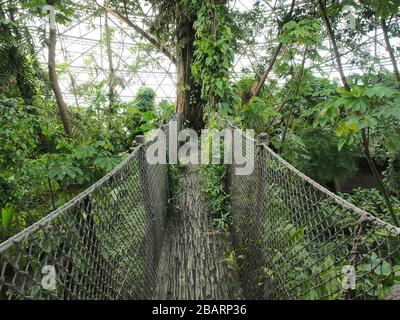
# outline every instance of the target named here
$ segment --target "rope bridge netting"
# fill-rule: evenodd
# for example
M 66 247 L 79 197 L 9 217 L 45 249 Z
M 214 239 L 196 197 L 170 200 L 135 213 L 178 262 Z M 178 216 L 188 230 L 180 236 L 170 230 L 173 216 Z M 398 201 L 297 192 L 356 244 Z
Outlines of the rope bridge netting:
M 167 165 L 148 165 L 145 156 L 145 149 L 152 141 L 140 145 L 114 170 L 90 188 L 67 204 L 24 231 L 0 245 L 0 298 L 19 299 L 143 299 L 151 298 L 156 279 L 157 269 L 169 196 Z M 168 139 L 168 124 L 162 128 Z M 56 274 L 50 274 L 53 267 Z M 53 280 L 54 286 L 50 287 Z
M 247 156 L 256 158 L 254 172 L 247 176 L 234 175 L 234 168 L 241 165 L 232 164 L 228 181 L 232 212 L 234 241 L 237 249 L 243 258 L 240 265 L 242 285 L 247 297 L 257 299 L 399 299 L 399 295 L 392 298 L 391 294 L 400 283 L 400 228 L 397 228 L 350 204 L 326 189 L 297 170 L 269 148 L 265 136 L 260 135 L 257 143 L 256 154 Z M 234 141 L 234 147 L 239 153 L 244 147 L 241 142 Z M 225 127 L 235 128 L 225 120 Z
M 236 163 L 229 166 L 228 190 L 231 198 L 232 234 L 237 255 L 240 277 L 246 298 L 255 299 L 385 299 L 388 291 L 400 281 L 400 230 L 353 206 L 325 189 L 298 171 L 280 157 L 263 142 L 258 141 L 255 151 L 255 171 L 249 176 L 238 176 L 234 174 Z M 21 233 L 0 245 L 0 298 L 13 299 L 148 299 L 153 297 L 160 255 L 164 239 L 169 194 L 168 165 L 148 165 L 144 156 L 148 142 L 142 144 L 113 171 L 78 197 Z M 242 148 L 242 144 L 234 142 L 234 148 Z M 168 138 L 168 125 L 163 128 Z M 56 273 L 51 277 L 52 267 Z

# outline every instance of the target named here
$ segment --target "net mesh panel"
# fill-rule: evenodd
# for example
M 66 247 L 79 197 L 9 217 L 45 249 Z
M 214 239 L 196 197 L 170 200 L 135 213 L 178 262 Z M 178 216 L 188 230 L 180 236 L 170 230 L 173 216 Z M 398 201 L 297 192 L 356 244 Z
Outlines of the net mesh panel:
M 151 298 L 155 284 L 157 271 L 158 259 L 162 245 L 169 192 L 167 175 L 168 171 L 167 165 L 148 165 L 144 154 L 149 143 L 140 146 L 112 172 L 78 197 L 21 233 L 0 245 L 0 299 L 142 299 Z M 56 271 L 54 288 L 49 286 L 52 280 L 46 272 L 47 265 Z M 161 128 L 168 136 L 168 125 Z
M 385 299 L 387 292 L 400 284 L 400 229 L 382 221 L 368 213 L 353 206 L 322 187 L 301 173 L 281 158 L 263 142 L 256 145 L 255 170 L 250 176 L 235 176 L 235 169 L 240 165 L 234 164 L 230 167 L 229 187 L 231 196 L 233 227 L 233 234 L 237 248 L 243 259 L 239 259 L 242 284 L 247 298 L 258 299 Z M 234 148 L 239 152 L 245 149 L 243 142 L 235 141 Z

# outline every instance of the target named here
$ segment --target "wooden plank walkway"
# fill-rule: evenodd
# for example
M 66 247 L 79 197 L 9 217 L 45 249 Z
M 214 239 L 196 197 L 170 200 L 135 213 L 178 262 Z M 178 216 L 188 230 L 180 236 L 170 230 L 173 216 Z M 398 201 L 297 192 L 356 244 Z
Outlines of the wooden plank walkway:
M 201 191 L 201 174 L 193 167 L 187 167 L 181 179 L 182 191 L 177 200 L 180 209 L 177 218 L 169 222 L 167 229 L 165 244 L 161 255 L 155 299 L 168 300 L 175 300 L 186 299 L 193 300 L 202 299 L 211 300 L 238 299 L 242 298 L 242 291 L 240 287 L 238 275 L 227 263 L 224 258 L 224 253 L 233 251 L 229 239 L 215 230 L 212 226 L 208 207 Z

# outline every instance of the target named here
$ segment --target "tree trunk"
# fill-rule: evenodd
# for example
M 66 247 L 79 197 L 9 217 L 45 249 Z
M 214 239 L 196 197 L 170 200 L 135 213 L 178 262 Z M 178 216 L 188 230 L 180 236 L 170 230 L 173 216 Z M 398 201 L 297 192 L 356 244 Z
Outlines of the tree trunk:
M 381 26 L 383 33 L 387 50 L 390 56 L 391 62 L 392 63 L 395 75 L 398 81 L 399 83 L 400 81 L 400 73 L 397 64 L 396 59 L 394 54 L 393 49 L 391 45 L 388 33 L 388 28 L 385 20 L 382 17 L 381 22 Z
M 72 132 L 71 125 L 69 119 L 68 113 L 68 109 L 63 97 L 58 81 L 56 70 L 55 54 L 56 48 L 56 29 L 50 29 L 49 44 L 48 42 L 49 48 L 48 64 L 49 74 L 49 80 L 57 102 L 59 109 L 60 116 L 63 124 L 65 133 L 70 137 L 72 137 Z
M 335 192 L 338 193 L 342 193 L 343 191 L 342 184 L 341 186 L 341 181 L 335 178 L 333 179 L 334 183 Z
M 400 225 L 395 212 L 394 210 L 387 191 L 385 186 L 384 185 L 383 180 L 377 169 L 372 157 L 370 153 L 369 144 L 369 138 L 365 130 L 366 129 L 363 129 L 362 134 L 364 153 L 373 175 L 378 185 L 385 202 L 385 203 L 392 218 L 394 224 L 399 227 Z
M 243 104 L 247 104 L 252 98 L 258 96 L 268 77 L 274 66 L 283 46 L 283 42 L 279 42 L 279 43 L 273 55 L 270 60 L 267 68 L 264 72 L 260 79 L 256 82 L 251 90 L 250 95 L 244 98 L 243 103 Z M 284 19 L 285 22 L 291 21 L 293 14 L 296 0 L 292 0 L 291 6 L 289 11 L 286 15 Z M 280 24 L 278 32 L 278 36 L 280 36 L 284 25 L 283 21 L 282 24 Z
M 162 43 L 129 19 L 126 13 L 124 14 L 115 10 L 109 10 L 110 14 L 131 27 L 141 36 L 152 44 L 160 52 L 170 59 L 170 61 L 176 65 L 177 73 L 177 91 L 176 112 L 183 113 L 184 117 L 192 128 L 198 131 L 204 128 L 203 113 L 203 105 L 201 99 L 201 90 L 200 86 L 196 84 L 191 73 L 191 66 L 193 62 L 195 32 L 193 28 L 193 24 L 196 19 L 196 14 L 189 18 L 183 13 L 177 14 L 176 29 L 176 54 L 172 54 Z M 103 9 L 105 8 L 94 0 L 91 0 L 98 6 Z
M 350 92 L 351 91 L 344 73 L 343 68 L 343 67 L 340 56 L 335 37 L 331 24 L 327 15 L 326 10 L 321 0 L 319 0 L 318 3 L 319 8 L 320 12 L 325 24 L 327 31 L 333 50 L 334 57 L 335 57 L 338 69 L 341 79 L 343 85 L 346 91 Z
M 279 153 L 283 152 L 287 136 L 288 133 L 291 128 L 291 124 L 293 124 L 294 120 L 292 118 L 294 111 L 294 104 L 295 104 L 294 100 L 291 96 L 291 92 L 289 92 L 287 96 L 287 99 L 291 98 L 291 102 L 291 106 L 288 118 L 285 126 L 283 135 L 282 139 L 282 143 L 280 148 Z M 305 71 L 305 65 L 308 53 L 308 46 L 306 46 L 303 55 L 300 72 L 299 73 L 296 80 L 296 90 L 294 96 L 298 96 L 300 91 L 300 87 L 302 83 Z
M 270 73 L 281 51 L 283 44 L 280 42 L 277 47 L 272 57 L 271 58 L 267 68 L 264 72 L 260 80 L 256 82 L 252 89 L 250 96 L 246 98 L 245 103 L 245 104 L 249 102 L 250 101 L 252 97 L 258 96 Z
M 113 129 L 112 128 L 111 120 L 114 113 L 113 108 L 114 108 L 115 100 L 115 72 L 113 64 L 113 60 L 111 42 L 111 31 L 109 27 L 108 20 L 108 12 L 106 8 L 105 15 L 105 22 L 104 27 L 105 25 L 106 41 L 106 47 L 109 67 L 108 84 L 109 111 L 108 124 L 109 130 Z
M 110 10 L 109 12 L 115 17 L 119 20 L 125 23 L 129 26 L 133 28 L 138 34 L 148 41 L 160 52 L 170 59 L 171 62 L 175 64 L 177 63 L 176 58 L 173 54 L 171 54 L 167 48 L 161 43 L 147 32 L 141 28 L 126 16 L 115 10 Z M 104 7 L 100 6 L 97 2 L 95 2 L 98 7 L 102 8 Z
M 196 84 L 191 72 L 191 68 L 193 61 L 195 33 L 193 26 L 195 19 L 190 20 L 177 21 L 177 83 L 177 93 L 176 112 L 184 114 L 184 118 L 189 122 L 190 127 L 198 131 L 204 128 L 203 111 L 203 105 L 201 99 L 201 89 L 198 84 Z

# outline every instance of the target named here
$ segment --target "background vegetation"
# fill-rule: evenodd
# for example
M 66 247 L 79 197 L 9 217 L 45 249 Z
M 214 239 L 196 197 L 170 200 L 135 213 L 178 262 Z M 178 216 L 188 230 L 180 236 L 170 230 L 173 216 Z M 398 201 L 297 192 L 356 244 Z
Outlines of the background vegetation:
M 68 200 L 112 169 L 132 149 L 134 137 L 167 122 L 173 111 L 183 112 L 189 125 L 196 129 L 215 125 L 213 113 L 229 118 L 240 126 L 268 134 L 271 147 L 300 170 L 336 192 L 347 192 L 346 199 L 395 224 L 400 218 L 400 76 L 397 65 L 400 49 L 399 1 L 335 1 L 255 1 L 253 6 L 243 11 L 232 9 L 229 1 L 213 0 L 144 0 L 152 6 L 154 15 L 146 21 L 146 29 L 141 29 L 129 16 L 140 13 L 143 1 L 64 1 L 19 0 L 0 2 L 0 185 L 1 235 L 2 241 L 33 223 Z M 113 14 L 138 32 L 155 50 L 169 58 L 177 67 L 177 98 L 174 104 L 164 101 L 156 103 L 156 92 L 146 87 L 140 88 L 132 101 L 125 102 L 115 93 L 118 82 L 111 59 L 108 68 L 108 80 L 77 89 L 91 94 L 84 105 L 66 104 L 57 85 L 57 73 L 68 70 L 68 65 L 44 65 L 36 55 L 28 25 L 31 16 L 44 18 L 41 8 L 46 4 L 54 5 L 58 11 L 57 23 L 67 25 L 84 11 L 96 15 Z M 226 229 L 222 219 L 228 210 L 223 185 L 225 172 L 223 167 L 204 169 L 207 177 L 205 187 L 220 224 Z M 235 56 L 255 44 L 261 31 L 265 40 L 262 51 L 252 53 L 260 57 L 251 68 L 241 70 L 240 78 L 232 76 Z M 371 40 L 384 46 L 385 52 L 373 53 L 364 43 L 374 30 L 382 35 Z M 349 179 L 362 172 L 364 168 L 371 181 L 367 184 L 348 183 Z M 354 9 L 355 27 L 350 29 L 345 22 L 349 7 Z M 333 63 L 337 81 L 324 72 L 322 66 L 328 62 Z M 353 73 L 342 70 L 344 57 L 350 57 L 350 64 L 359 72 Z M 50 32 L 44 42 L 52 55 L 52 42 L 57 36 Z M 106 48 L 110 48 L 111 30 L 103 40 Z

